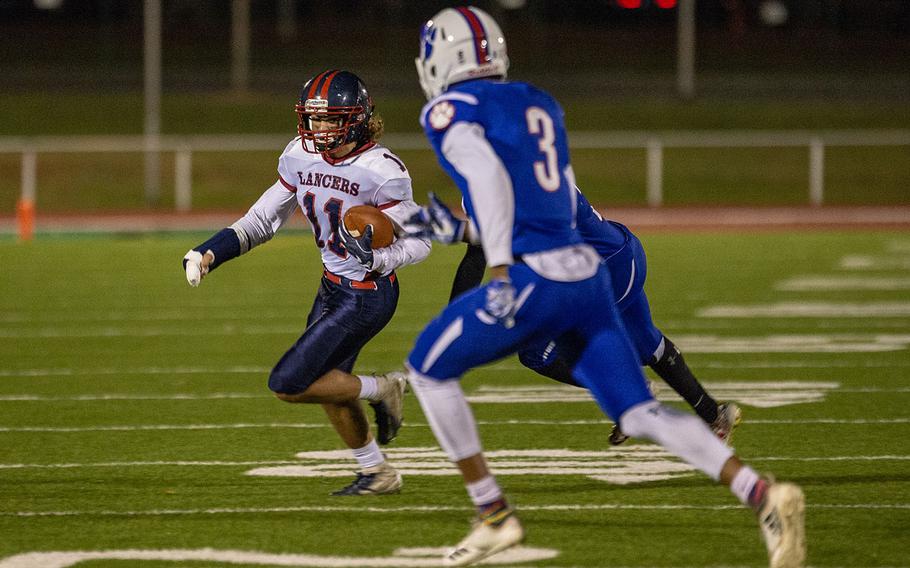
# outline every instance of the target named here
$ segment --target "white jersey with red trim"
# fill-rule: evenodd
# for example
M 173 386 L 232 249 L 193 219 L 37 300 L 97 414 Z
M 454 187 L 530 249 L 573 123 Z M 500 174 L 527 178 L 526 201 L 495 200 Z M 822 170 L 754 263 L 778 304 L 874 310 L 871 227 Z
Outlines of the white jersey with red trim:
M 279 180 L 261 196 L 245 216 L 231 226 L 237 233 L 241 242 L 241 254 L 270 239 L 290 217 L 299 205 L 310 224 L 325 267 L 333 273 L 354 280 L 363 280 L 369 272 L 352 256 L 347 254 L 339 234 L 341 220 L 348 208 L 360 205 L 371 205 L 379 208 L 393 220 L 397 234 L 402 234 L 401 227 L 420 208 L 413 200 L 410 176 L 402 161 L 384 146 L 372 144 L 338 161 L 303 150 L 299 136 L 291 142 L 280 156 L 278 166 Z M 426 239 L 400 238 L 388 247 L 374 250 L 374 271 L 386 275 L 401 266 L 420 261 L 429 254 L 430 246 Z

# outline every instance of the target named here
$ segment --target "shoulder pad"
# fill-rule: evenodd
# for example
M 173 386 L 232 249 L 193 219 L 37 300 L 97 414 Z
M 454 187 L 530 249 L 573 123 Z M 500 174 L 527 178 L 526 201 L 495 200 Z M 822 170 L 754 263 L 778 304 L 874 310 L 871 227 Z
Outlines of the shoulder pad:
M 479 103 L 478 98 L 471 94 L 456 91 L 444 93 L 428 102 L 422 109 L 420 122 L 424 129 L 428 132 L 445 130 L 456 121 L 474 121 Z
M 289 142 L 286 147 L 282 153 L 282 155 L 289 154 L 300 142 L 301 138 L 298 136 Z
M 384 146 L 378 144 L 365 153 L 362 157 L 361 165 L 365 167 L 384 179 L 388 179 L 405 178 L 410 179 L 409 173 L 402 159 L 397 156 L 390 150 Z

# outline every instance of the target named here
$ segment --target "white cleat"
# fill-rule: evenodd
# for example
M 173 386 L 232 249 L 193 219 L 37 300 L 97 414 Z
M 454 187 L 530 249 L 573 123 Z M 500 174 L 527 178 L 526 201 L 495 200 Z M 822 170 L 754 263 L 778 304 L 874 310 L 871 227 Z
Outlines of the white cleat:
M 740 408 L 734 403 L 723 403 L 718 405 L 718 414 L 714 422 L 709 425 L 718 438 L 728 446 L 732 446 L 732 439 L 735 428 L 742 422 L 742 413 Z
M 395 439 L 403 421 L 403 400 L 407 387 L 407 374 L 403 372 L 392 372 L 377 376 L 378 394 L 377 399 L 369 404 L 374 410 L 377 429 L 377 442 L 381 445 L 386 445 Z
M 402 485 L 402 478 L 399 472 L 386 461 L 381 464 L 370 468 L 365 468 L 359 471 L 354 482 L 347 486 L 331 494 L 335 496 L 353 496 L 394 494 L 399 493 Z
M 496 526 L 480 521 L 476 521 L 472 530 L 456 547 L 447 553 L 443 560 L 443 566 L 466 566 L 477 562 L 523 542 L 525 534 L 523 527 L 513 512 L 509 511 L 507 518 Z
M 805 531 L 804 524 L 805 500 L 803 492 L 797 485 L 790 483 L 771 483 L 767 490 L 764 500 L 758 511 L 758 518 L 768 552 L 770 568 L 802 568 L 806 555 Z

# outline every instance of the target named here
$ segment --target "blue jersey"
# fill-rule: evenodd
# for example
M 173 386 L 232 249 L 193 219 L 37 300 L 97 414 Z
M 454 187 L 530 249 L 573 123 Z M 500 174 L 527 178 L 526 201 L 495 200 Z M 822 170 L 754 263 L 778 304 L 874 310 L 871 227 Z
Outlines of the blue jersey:
M 576 230 L 576 193 L 571 169 L 562 109 L 550 95 L 526 83 L 482 79 L 459 83 L 425 105 L 421 115 L 421 122 L 443 168 L 454 180 L 463 194 L 465 209 L 484 238 L 483 216 L 492 208 L 514 207 L 512 219 L 508 210 L 501 219 L 511 220 L 511 251 L 515 256 L 580 243 L 582 239 Z M 489 184 L 479 184 L 473 194 L 469 189 L 471 176 L 477 167 L 497 168 L 501 180 L 514 197 L 504 201 L 501 195 L 489 195 Z
M 623 225 L 614 221 L 606 220 L 592 207 L 582 193 L 578 190 L 577 195 L 578 207 L 577 226 L 585 242 L 593 246 L 600 256 L 605 259 L 612 257 L 615 253 L 623 248 L 630 239 L 631 232 Z
M 420 376 L 438 380 L 459 378 L 469 369 L 546 341 L 571 339 L 578 355 L 573 373 L 615 420 L 628 409 L 652 398 L 641 371 L 639 358 L 633 349 L 617 311 L 609 269 L 592 244 L 584 241 L 576 220 L 579 196 L 570 164 L 562 110 L 552 97 L 529 84 L 480 79 L 455 84 L 426 104 L 420 120 L 444 170 L 453 178 L 463 195 L 465 209 L 477 229 L 489 267 L 507 266 L 515 297 L 514 321 L 507 325 L 490 314 L 487 304 L 489 284 L 462 294 L 423 330 L 408 358 L 408 367 Z M 601 231 L 592 220 L 598 218 L 585 201 L 586 226 L 592 231 Z M 615 246 L 609 234 L 598 232 L 594 241 Z M 620 289 L 627 299 L 636 281 L 631 278 Z M 630 257 L 629 274 L 634 275 Z

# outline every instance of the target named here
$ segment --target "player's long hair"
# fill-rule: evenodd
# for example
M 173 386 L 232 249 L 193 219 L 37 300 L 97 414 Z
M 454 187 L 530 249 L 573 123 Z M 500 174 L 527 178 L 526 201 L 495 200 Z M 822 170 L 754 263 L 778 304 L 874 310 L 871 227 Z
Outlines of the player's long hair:
M 370 118 L 368 124 L 368 137 L 370 141 L 375 142 L 384 134 L 384 120 L 379 114 L 373 114 Z

